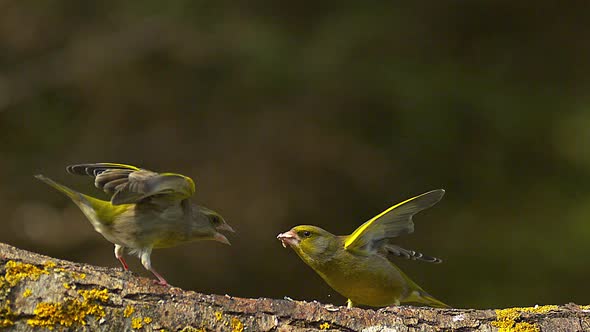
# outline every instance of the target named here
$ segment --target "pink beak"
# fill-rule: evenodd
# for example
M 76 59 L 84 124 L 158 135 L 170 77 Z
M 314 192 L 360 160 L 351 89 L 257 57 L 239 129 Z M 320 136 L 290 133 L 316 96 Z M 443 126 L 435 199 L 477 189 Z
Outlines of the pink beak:
M 300 240 L 296 233 L 291 230 L 287 232 L 279 234 L 277 237 L 282 243 L 283 247 L 287 248 L 287 244 L 288 245 L 292 247 L 295 246 L 299 244 Z
M 223 234 L 219 233 L 215 233 L 213 240 L 220 242 L 227 245 L 231 245 L 231 243 L 229 241 Z

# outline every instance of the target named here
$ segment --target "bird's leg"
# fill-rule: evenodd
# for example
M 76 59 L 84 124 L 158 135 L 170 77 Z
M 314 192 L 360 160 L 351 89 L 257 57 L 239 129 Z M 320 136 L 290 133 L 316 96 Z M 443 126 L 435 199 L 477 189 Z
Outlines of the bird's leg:
M 153 281 L 156 283 L 163 286 L 169 286 L 169 285 L 165 279 L 154 269 L 153 268 L 149 270 L 158 278 L 158 281 Z
M 129 269 L 127 264 L 123 256 L 125 247 L 115 244 L 115 248 L 114 250 L 115 256 L 121 263 L 125 271 L 128 271 Z
M 151 263 L 151 259 L 150 257 L 152 249 L 148 248 L 141 251 L 141 255 L 140 256 L 142 265 L 148 270 L 154 274 L 154 276 L 159 280 L 154 282 L 158 283 L 157 284 L 165 286 L 170 286 L 167 282 L 156 270 L 152 268 Z
M 354 305 L 352 301 L 353 300 L 348 299 L 347 302 L 347 308 L 349 309 L 354 307 Z

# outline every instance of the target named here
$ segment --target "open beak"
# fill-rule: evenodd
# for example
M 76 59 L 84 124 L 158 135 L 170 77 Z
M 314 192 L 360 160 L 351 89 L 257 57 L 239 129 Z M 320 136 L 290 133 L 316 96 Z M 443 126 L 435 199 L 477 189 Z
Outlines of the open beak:
M 234 229 L 228 224 L 226 223 L 224 223 L 217 227 L 216 226 L 216 230 L 221 231 L 226 231 L 230 232 L 235 233 Z
M 213 240 L 220 242 L 227 245 L 231 245 L 231 243 L 229 241 L 223 234 L 219 233 L 215 233 Z
M 299 244 L 300 240 L 296 233 L 292 231 L 287 231 L 289 232 L 282 233 L 277 236 L 277 240 L 278 238 L 286 249 L 287 245 L 292 246 L 290 247 L 295 246 Z

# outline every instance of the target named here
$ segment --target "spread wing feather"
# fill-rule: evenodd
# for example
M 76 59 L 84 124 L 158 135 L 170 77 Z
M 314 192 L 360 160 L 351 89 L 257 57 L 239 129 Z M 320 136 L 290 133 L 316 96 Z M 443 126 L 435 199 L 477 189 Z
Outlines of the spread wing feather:
M 96 163 L 94 164 L 81 164 L 68 166 L 66 169 L 69 173 L 81 175 L 87 175 L 95 178 L 95 186 L 104 191 L 111 196 L 111 203 L 114 205 L 137 203 L 147 198 L 155 196 L 167 200 L 183 200 L 193 195 L 195 191 L 195 185 L 192 179 L 184 175 L 172 173 L 159 173 L 129 165 L 113 163 Z
M 416 251 L 402 248 L 398 246 L 391 244 L 385 244 L 382 248 L 384 252 L 386 257 L 397 257 L 412 260 L 419 260 L 431 263 L 441 263 L 442 259 L 430 256 L 428 256 Z
M 414 224 L 412 220 L 413 215 L 436 204 L 441 199 L 445 192 L 443 189 L 438 189 L 411 198 L 393 206 L 366 222 L 356 229 L 352 234 L 348 236 L 345 242 L 345 249 L 350 250 L 360 249 L 374 251 L 386 244 L 386 240 L 400 235 L 412 233 L 414 230 Z

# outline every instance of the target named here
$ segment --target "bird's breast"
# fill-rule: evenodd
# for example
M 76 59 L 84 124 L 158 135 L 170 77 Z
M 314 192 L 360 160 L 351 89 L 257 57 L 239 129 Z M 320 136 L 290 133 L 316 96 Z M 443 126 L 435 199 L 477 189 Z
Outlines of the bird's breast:
M 343 251 L 342 254 L 328 262 L 317 271 L 327 283 L 339 293 L 350 299 L 355 303 L 373 306 L 383 306 L 397 303 L 405 294 L 408 288 L 406 283 L 398 268 L 382 257 L 377 255 L 359 256 Z

